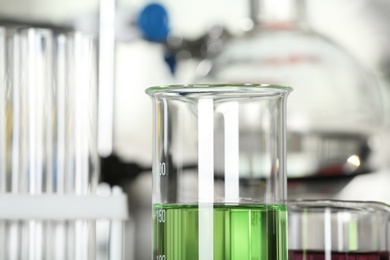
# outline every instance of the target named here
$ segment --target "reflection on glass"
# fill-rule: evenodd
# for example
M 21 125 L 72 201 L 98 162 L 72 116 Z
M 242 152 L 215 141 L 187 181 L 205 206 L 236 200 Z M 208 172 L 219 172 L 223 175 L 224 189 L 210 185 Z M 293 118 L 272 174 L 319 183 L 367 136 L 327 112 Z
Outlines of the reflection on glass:
M 288 154 L 289 160 L 288 171 L 289 177 L 299 177 L 315 175 L 334 175 L 364 172 L 370 169 L 368 162 L 370 151 L 368 140 L 381 125 L 382 115 L 380 99 L 376 82 L 362 65 L 344 50 L 327 38 L 311 30 L 305 20 L 305 9 L 304 2 L 299 0 L 252 0 L 253 29 L 241 37 L 230 39 L 225 45 L 221 54 L 212 61 L 212 69 L 206 71 L 207 75 L 199 75 L 198 82 L 264 83 L 290 85 L 296 90 L 288 107 Z M 353 155 L 359 157 L 360 163 L 353 170 L 346 161 Z M 252 116 L 254 110 L 246 116 Z
M 389 260 L 388 237 L 389 207 L 383 203 L 373 202 L 322 200 L 313 201 L 307 200 L 301 201 L 290 201 L 288 204 L 289 218 L 289 259 L 293 260 L 316 259 L 322 259 L 326 260 L 330 259 L 345 260 L 351 259 L 360 260 L 370 259 L 381 260 Z

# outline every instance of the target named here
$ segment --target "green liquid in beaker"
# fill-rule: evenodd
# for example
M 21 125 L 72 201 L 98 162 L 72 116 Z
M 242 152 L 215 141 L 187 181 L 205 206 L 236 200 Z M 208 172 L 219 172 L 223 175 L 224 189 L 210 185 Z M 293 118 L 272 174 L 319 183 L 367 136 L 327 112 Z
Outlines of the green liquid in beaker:
M 214 260 L 287 260 L 287 205 L 263 205 L 243 204 L 233 205 L 215 204 L 209 209 L 189 204 L 155 204 L 153 210 L 153 260 L 199 260 L 199 254 L 212 255 Z

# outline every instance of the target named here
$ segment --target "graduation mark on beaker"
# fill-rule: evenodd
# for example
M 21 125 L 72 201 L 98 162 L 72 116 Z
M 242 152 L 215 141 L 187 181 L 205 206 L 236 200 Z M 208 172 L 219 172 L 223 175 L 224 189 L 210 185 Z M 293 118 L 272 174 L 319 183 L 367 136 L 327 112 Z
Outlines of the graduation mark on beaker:
M 156 260 L 166 260 L 166 259 L 165 255 L 157 255 L 156 258 Z
M 165 176 L 166 174 L 166 166 L 165 162 L 163 162 L 159 164 L 159 175 L 161 176 Z

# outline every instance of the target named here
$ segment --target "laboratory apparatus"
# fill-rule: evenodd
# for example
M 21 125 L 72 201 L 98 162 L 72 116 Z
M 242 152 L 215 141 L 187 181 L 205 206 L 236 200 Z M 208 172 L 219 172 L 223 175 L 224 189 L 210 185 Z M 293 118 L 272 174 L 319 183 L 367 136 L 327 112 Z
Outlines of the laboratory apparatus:
M 299 200 L 288 202 L 289 256 L 289 260 L 296 260 L 311 259 L 315 260 L 322 259 L 330 259 L 345 260 L 349 259 L 362 260 L 366 259 L 379 260 L 386 260 L 390 259 L 388 234 L 388 228 L 390 209 L 388 205 L 378 202 L 374 202 L 331 200 Z
M 383 119 L 380 90 L 369 70 L 347 51 L 325 36 L 312 30 L 306 18 L 304 0 L 252 0 L 251 5 L 251 22 L 247 24 L 251 30 L 239 37 L 230 38 L 223 44 L 219 55 L 210 59 L 205 59 L 198 71 L 197 82 L 218 83 L 263 82 L 273 84 L 285 84 L 294 86 L 295 92 L 289 103 L 289 117 L 287 121 L 287 138 L 289 143 L 287 153 L 289 158 L 288 171 L 288 179 L 318 178 L 354 176 L 374 170 L 375 166 L 370 159 L 373 151 L 372 140 L 381 128 Z
M 128 218 L 127 197 L 120 188 L 114 186 L 113 190 L 103 186 L 99 186 L 97 195 L 80 196 L 73 194 L 56 195 L 52 194 L 33 195 L 25 194 L 0 194 L 0 245 L 2 249 L 0 253 L 0 260 L 41 260 L 45 259 L 56 260 L 112 260 L 129 259 L 124 257 L 124 226 Z
M 286 144 L 285 122 L 287 97 L 292 88 L 273 85 L 208 85 L 185 85 L 153 87 L 147 89 L 146 93 L 151 96 L 153 107 L 153 218 L 152 259 L 188 260 L 197 259 L 210 260 L 257 259 L 287 259 L 287 209 L 285 204 L 286 194 L 286 158 L 285 154 Z
M 123 222 L 127 217 L 127 205 L 126 196 L 121 192 L 109 191 L 103 196 L 97 194 L 99 167 L 96 132 L 97 110 L 97 58 L 94 38 L 83 33 L 61 29 L 27 27 L 21 28 L 3 26 L 0 30 L 0 198 L 2 209 L 0 213 L 0 260 L 26 259 L 30 260 L 57 259 L 93 260 L 98 259 L 123 259 L 122 248 Z
M 1 146 L 0 160 L 3 168 L 0 179 L 1 185 L 1 193 L 27 193 L 31 194 L 54 193 L 71 193 L 81 195 L 94 193 L 98 180 L 98 158 L 96 144 L 96 107 L 97 103 L 96 62 L 95 44 L 92 37 L 76 32 L 60 32 L 44 28 L 26 28 L 22 29 L 4 28 L 1 41 L 3 47 L 2 64 L 4 62 L 2 83 L 0 87 L 3 94 L 0 113 L 2 118 L 1 137 L 4 141 Z

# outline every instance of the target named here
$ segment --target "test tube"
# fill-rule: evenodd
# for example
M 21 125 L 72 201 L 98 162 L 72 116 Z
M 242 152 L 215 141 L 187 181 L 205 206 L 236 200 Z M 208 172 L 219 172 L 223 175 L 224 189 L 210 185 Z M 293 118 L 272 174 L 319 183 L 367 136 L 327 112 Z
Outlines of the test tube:
M 55 143 L 56 167 L 55 165 L 56 176 L 54 184 L 54 192 L 61 194 L 65 193 L 65 184 L 66 154 L 66 137 L 67 125 L 66 120 L 67 112 L 66 101 L 68 97 L 66 92 L 67 80 L 67 76 L 66 71 L 67 67 L 66 60 L 66 36 L 62 34 L 56 37 L 56 48 L 55 79 L 56 91 L 55 95 L 56 99 L 55 108 L 56 113 L 55 136 L 56 141 Z
M 56 115 L 53 134 L 55 140 L 53 149 L 54 149 L 55 166 L 54 167 L 55 176 L 53 179 L 53 192 L 56 194 L 64 194 L 66 191 L 65 187 L 66 171 L 66 143 L 67 121 L 67 108 L 66 104 L 67 96 L 67 64 L 66 57 L 67 53 L 66 44 L 67 39 L 64 33 L 56 36 L 54 43 L 54 51 L 55 61 L 53 65 L 54 73 L 54 83 L 55 87 L 54 100 L 55 98 L 54 110 Z M 52 231 L 51 234 L 47 234 L 47 259 L 63 260 L 67 259 L 66 221 L 51 221 L 48 225 L 48 229 Z
M 7 179 L 6 177 L 7 155 L 7 126 L 6 119 L 8 110 L 7 109 L 8 102 L 7 101 L 7 93 L 6 70 L 5 72 L 6 64 L 6 42 L 5 29 L 0 27 L 0 193 L 4 193 L 6 190 L 6 183 Z
M 7 132 L 8 126 L 6 121 L 7 113 L 9 113 L 7 98 L 7 93 L 6 70 L 5 72 L 6 64 L 6 40 L 5 29 L 0 27 L 0 194 L 5 192 L 7 188 L 6 181 L 7 183 L 7 167 L 8 163 L 7 144 L 8 143 L 7 136 Z M 6 248 L 6 230 L 7 226 L 4 221 L 0 220 L 0 248 Z M 0 259 L 5 259 L 5 250 L 1 250 L 0 255 Z
M 7 60 L 9 71 L 11 119 L 12 125 L 10 125 L 11 141 L 8 152 L 11 158 L 11 163 L 9 171 L 11 173 L 9 184 L 7 191 L 16 194 L 20 192 L 26 192 L 24 183 L 22 176 L 22 170 L 26 168 L 26 157 L 21 155 L 25 150 L 24 135 L 22 138 L 22 133 L 24 133 L 21 122 L 22 100 L 21 102 L 20 79 L 21 70 L 20 65 L 20 55 L 21 51 L 20 46 L 20 39 L 19 34 L 15 34 L 10 37 L 8 49 L 10 54 Z M 7 221 L 7 242 L 5 259 L 15 260 L 28 257 L 21 254 L 27 252 L 26 243 L 22 243 L 22 237 L 27 238 L 26 234 L 21 233 L 27 229 L 17 220 Z
M 98 179 L 98 158 L 96 140 L 96 126 L 97 116 L 96 111 L 97 107 L 96 72 L 96 52 L 93 39 L 78 33 L 67 35 L 67 66 L 68 79 L 67 94 L 67 114 L 69 127 L 67 134 L 67 159 L 67 174 L 66 187 L 69 192 L 82 195 L 95 192 Z
M 66 159 L 67 161 L 65 169 L 65 192 L 80 195 L 84 195 L 94 193 L 97 185 L 98 177 L 98 158 L 96 142 L 96 124 L 97 116 L 96 112 L 97 106 L 96 100 L 97 96 L 96 87 L 96 71 L 95 48 L 93 38 L 79 33 L 66 34 L 66 72 L 67 78 L 66 95 L 67 97 L 65 101 L 67 122 L 71 127 L 66 128 Z M 68 224 L 67 228 L 68 244 L 68 253 L 69 257 L 76 260 L 93 259 L 94 257 L 95 242 L 92 235 L 96 231 L 90 220 L 75 220 Z
M 53 116 L 53 85 L 52 74 L 53 36 L 51 30 L 36 28 L 29 28 L 20 30 L 21 55 L 20 66 L 21 71 L 20 80 L 21 95 L 25 98 L 25 102 L 21 102 L 22 110 L 26 114 L 22 114 L 21 122 L 26 124 L 26 139 L 27 170 L 25 173 L 25 187 L 22 187 L 31 195 L 46 193 L 51 193 L 53 190 L 52 182 L 53 178 Z M 28 260 L 35 260 L 42 259 L 44 256 L 45 241 L 44 237 L 50 235 L 50 231 L 46 230 L 44 222 L 39 220 L 28 220 Z
M 21 105 L 23 118 L 20 118 L 22 124 L 26 124 L 26 131 L 25 135 L 26 139 L 27 170 L 25 178 L 25 188 L 29 194 L 39 194 L 52 191 L 53 165 L 53 153 L 52 149 L 53 139 L 52 123 L 53 112 L 52 56 L 52 34 L 50 30 L 44 29 L 28 28 L 20 31 L 20 44 L 21 53 L 19 66 L 21 70 L 20 81 L 20 93 L 22 97 Z
M 20 34 L 14 34 L 10 41 L 10 50 L 11 55 L 9 59 L 11 71 L 10 73 L 12 106 L 12 139 L 10 148 L 11 150 L 11 158 L 12 163 L 10 171 L 11 173 L 11 192 L 13 193 L 26 192 L 26 186 L 23 172 L 27 171 L 26 159 L 27 155 L 26 156 L 25 128 L 21 121 L 23 108 L 22 105 L 25 100 L 21 100 L 27 96 L 21 91 L 20 81 L 21 73 L 20 61 L 21 51 Z

